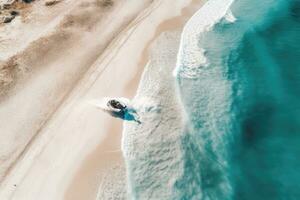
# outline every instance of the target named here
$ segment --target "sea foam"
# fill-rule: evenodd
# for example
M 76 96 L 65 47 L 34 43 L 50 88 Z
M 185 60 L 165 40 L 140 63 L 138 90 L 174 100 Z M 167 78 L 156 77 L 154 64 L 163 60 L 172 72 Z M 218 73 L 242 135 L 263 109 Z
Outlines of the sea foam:
M 176 76 L 180 76 L 188 78 L 193 78 L 197 77 L 197 74 L 201 72 L 204 68 L 208 67 L 209 63 L 205 55 L 205 49 L 203 49 L 197 41 L 201 38 L 204 33 L 209 31 L 216 24 L 222 19 L 224 18 L 230 22 L 234 22 L 236 20 L 230 10 L 230 7 L 234 0 L 210 0 L 198 11 L 195 13 L 185 26 L 181 37 L 181 41 L 179 50 L 177 58 L 177 65 L 173 73 Z
M 178 56 L 177 56 L 179 44 L 179 33 L 165 33 L 156 41 L 153 47 L 149 62 L 145 70 L 136 96 L 133 101 L 134 109 L 136 109 L 140 117 L 141 122 L 140 126 L 130 121 L 125 123 L 123 134 L 122 149 L 126 162 L 128 179 L 129 195 L 131 199 L 200 199 L 205 196 L 201 185 L 207 181 L 201 181 L 203 175 L 202 161 L 207 157 L 200 153 L 198 143 L 193 147 L 188 144 L 191 139 L 190 134 L 185 132 L 187 128 L 184 124 L 185 121 L 190 120 L 183 109 L 180 100 L 178 99 L 176 87 L 172 73 L 177 63 L 183 61 L 185 65 L 182 67 L 177 65 L 181 75 L 194 78 L 197 74 L 196 70 L 200 64 L 208 64 L 205 55 L 205 51 L 197 45 L 199 34 L 204 31 L 208 31 L 217 23 L 226 16 L 229 11 L 229 7 L 232 1 L 209 1 L 202 9 L 195 14 L 185 27 L 181 39 L 181 44 Z M 217 90 L 209 95 L 212 99 L 214 94 L 218 93 L 217 97 L 210 104 L 205 112 L 207 114 L 213 110 L 212 117 L 227 116 L 223 113 L 228 110 L 228 98 L 226 92 L 230 86 L 227 82 L 219 78 L 221 73 L 217 72 L 216 78 L 208 80 L 205 84 L 216 86 Z M 221 165 L 226 165 L 225 161 L 218 158 L 211 158 Z M 218 119 L 210 123 L 212 129 L 220 129 L 216 125 Z M 227 190 L 229 187 L 226 181 L 220 185 L 221 189 Z M 226 17 L 232 21 L 233 15 L 229 13 Z M 218 133 L 216 130 L 212 136 L 214 141 Z M 220 147 L 216 142 L 214 149 Z M 196 164 L 187 166 L 189 162 Z M 193 138 L 200 142 L 199 138 Z M 205 92 L 207 87 L 203 87 Z
M 128 187 L 129 199 L 165 199 L 176 199 L 176 193 L 174 193 L 174 188 L 177 180 L 182 176 L 184 168 L 182 164 L 182 154 L 180 140 L 182 132 L 182 125 L 183 117 L 175 90 L 172 72 L 176 62 L 176 56 L 179 43 L 180 32 L 168 32 L 162 34 L 154 43 L 151 49 L 150 61 L 146 67 L 136 95 L 132 102 L 136 111 L 140 117 L 141 124 L 130 122 L 126 122 L 124 126 L 123 133 L 122 149 L 126 163 L 128 179 Z

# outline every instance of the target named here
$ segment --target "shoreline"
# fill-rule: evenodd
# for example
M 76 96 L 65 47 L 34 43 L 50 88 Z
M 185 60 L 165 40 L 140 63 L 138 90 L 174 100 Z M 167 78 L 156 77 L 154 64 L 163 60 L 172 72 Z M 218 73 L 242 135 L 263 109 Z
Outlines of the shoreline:
M 149 55 L 151 44 L 158 38 L 160 34 L 166 31 L 170 31 L 178 29 L 183 29 L 184 24 L 188 21 L 191 16 L 204 4 L 204 0 L 192 0 L 192 2 L 187 6 L 183 8 L 182 9 L 180 16 L 176 16 L 171 18 L 172 19 L 167 19 L 157 26 L 154 36 L 149 41 L 146 45 L 142 52 L 142 54 L 138 64 L 138 66 L 143 66 L 138 69 L 137 76 L 139 79 L 139 83 L 143 72 L 146 65 L 149 60 Z M 138 88 L 138 83 L 137 86 L 135 89 L 135 91 L 131 91 L 134 95 L 130 96 L 132 99 L 136 93 L 136 92 Z M 129 88 L 131 84 L 137 85 L 135 83 L 129 83 Z
M 118 139 L 117 145 L 113 147 L 116 148 L 117 146 L 118 152 L 110 153 L 111 154 L 119 154 L 116 156 L 120 159 L 118 163 L 113 163 L 124 165 L 124 159 L 121 151 L 122 125 L 122 120 L 112 120 L 112 123 L 107 133 L 114 133 L 112 134 L 108 134 L 101 144 L 99 144 L 95 150 L 87 156 L 85 160 L 76 174 L 72 182 L 65 195 L 65 200 L 79 200 L 83 198 L 87 199 L 85 195 L 84 196 L 81 188 L 85 188 L 84 194 L 90 194 L 89 185 L 77 184 L 86 179 L 86 175 L 92 172 L 86 169 L 90 168 L 96 165 L 103 165 L 103 161 L 97 161 L 97 157 L 98 158 L 102 157 L 98 155 L 103 154 L 103 143 L 107 142 L 112 141 L 113 138 Z M 132 99 L 135 95 L 145 66 L 149 59 L 150 48 L 153 43 L 163 32 L 183 29 L 183 27 L 187 20 L 202 6 L 204 2 L 197 0 L 193 0 L 190 4 L 182 8 L 180 15 L 165 20 L 158 25 L 153 36 L 147 43 L 144 47 L 141 55 L 137 65 L 137 70 L 135 75 L 133 79 L 127 84 L 122 96 Z M 94 168 L 95 171 L 99 171 L 99 168 Z M 114 136 L 117 132 L 118 137 Z M 114 126 L 117 125 L 117 127 Z

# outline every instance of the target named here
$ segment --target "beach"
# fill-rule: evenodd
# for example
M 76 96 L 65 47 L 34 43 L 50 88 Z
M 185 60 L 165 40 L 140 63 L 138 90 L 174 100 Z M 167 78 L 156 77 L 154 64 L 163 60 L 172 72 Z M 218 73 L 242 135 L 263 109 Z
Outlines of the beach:
M 187 199 L 232 200 L 299 199 L 300 107 L 300 11 L 299 0 L 80 0 L 0 0 L 0 200 L 160 200 Z
M 16 62 L 17 68 L 8 73 L 13 73 L 11 80 L 3 85 L 0 109 L 0 117 L 3 129 L 1 136 L 2 145 L 1 150 L 1 172 L 0 199 L 96 199 L 110 199 L 124 199 L 126 195 L 126 173 L 121 145 L 122 131 L 122 120 L 113 118 L 90 104 L 89 101 L 112 96 L 133 98 L 137 89 L 143 69 L 149 61 L 149 48 L 161 33 L 177 30 L 179 35 L 185 23 L 201 5 L 202 1 L 179 1 L 175 3 L 171 1 L 154 1 L 118 2 L 107 8 L 94 8 L 93 1 L 79 1 L 75 3 L 68 1 L 63 1 L 50 11 L 44 8 L 40 2 L 34 3 L 24 22 L 16 18 L 2 33 L 2 38 L 8 37 L 0 48 L 6 48 L 5 53 L 1 54 L 2 64 Z M 15 35 L 7 35 L 3 34 L 20 27 L 31 31 L 20 41 L 23 31 L 16 31 Z M 85 12 L 95 13 L 99 9 L 103 13 L 89 16 Z M 12 38 L 16 38 L 15 42 L 11 42 Z M 9 118 L 6 113 L 11 113 Z

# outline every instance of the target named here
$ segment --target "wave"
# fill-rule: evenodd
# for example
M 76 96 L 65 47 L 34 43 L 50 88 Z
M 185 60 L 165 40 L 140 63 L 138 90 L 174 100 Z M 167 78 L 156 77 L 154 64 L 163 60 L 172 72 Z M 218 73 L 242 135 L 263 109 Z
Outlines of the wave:
M 234 22 L 235 18 L 231 12 L 230 7 L 234 0 L 211 0 L 206 3 L 200 10 L 195 13 L 185 26 L 181 37 L 181 41 L 177 58 L 177 65 L 173 73 L 176 76 L 181 76 L 185 77 L 190 78 L 196 77 L 198 73 L 202 73 L 200 72 L 209 65 L 208 61 L 205 55 L 206 50 L 202 48 L 197 41 L 202 37 L 204 33 L 210 30 L 219 22 L 224 18 L 229 22 Z
M 182 125 L 183 117 L 176 94 L 172 75 L 172 71 L 176 61 L 176 56 L 179 43 L 180 32 L 175 32 L 164 32 L 155 41 L 151 50 L 150 58 L 151 62 L 149 62 L 145 69 L 136 95 L 132 102 L 135 110 L 137 111 L 140 117 L 141 124 L 130 122 L 126 122 L 124 126 L 123 133 L 122 149 L 126 163 L 128 179 L 128 191 L 130 199 L 176 199 L 176 195 L 173 192 L 173 188 L 177 179 L 179 179 L 183 170 L 182 161 L 182 155 L 180 143 L 180 139 L 182 132 Z
M 176 76 L 180 94 L 184 109 L 187 114 L 188 119 L 184 127 L 181 143 L 183 156 L 182 162 L 184 166 L 182 175 L 176 182 L 174 186 L 174 190 L 178 199 L 230 199 L 233 194 L 233 190 L 231 180 L 228 174 L 229 168 L 228 164 L 231 133 L 233 121 L 233 116 L 230 112 L 232 103 L 232 82 L 224 77 L 226 73 L 226 67 L 223 67 L 225 60 L 219 59 L 225 54 L 221 49 L 220 37 L 214 37 L 214 31 L 221 26 L 231 26 L 236 20 L 231 10 L 232 0 L 213 0 L 207 2 L 186 24 L 181 37 L 181 41 L 177 59 L 176 68 L 173 73 Z
M 286 75 L 298 74 L 300 46 L 294 42 L 299 40 L 300 25 L 299 20 L 299 1 L 291 0 L 287 1 L 281 0 L 252 1 L 248 0 L 232 1 L 225 1 L 211 0 L 196 13 L 187 24 L 182 35 L 176 68 L 174 72 L 183 106 L 188 119 L 186 123 L 181 141 L 182 147 L 184 171 L 180 179 L 176 181 L 175 189 L 178 199 L 264 199 L 269 195 L 271 199 L 282 199 L 289 195 L 295 199 L 299 198 L 295 188 L 289 186 L 298 184 L 294 181 L 300 177 L 294 170 L 299 167 L 300 163 L 296 159 L 299 149 L 295 147 L 300 139 L 296 134 L 291 134 L 292 140 L 288 135 L 292 126 L 295 133 L 300 131 L 299 122 L 290 119 L 291 116 L 296 116 L 298 111 L 291 109 L 300 107 L 296 100 L 300 98 L 295 84 L 299 82 L 299 77 Z M 281 148 L 286 150 L 275 157 L 273 151 L 280 152 Z M 276 162 L 287 163 L 282 167 Z M 298 177 L 290 180 L 289 177 Z

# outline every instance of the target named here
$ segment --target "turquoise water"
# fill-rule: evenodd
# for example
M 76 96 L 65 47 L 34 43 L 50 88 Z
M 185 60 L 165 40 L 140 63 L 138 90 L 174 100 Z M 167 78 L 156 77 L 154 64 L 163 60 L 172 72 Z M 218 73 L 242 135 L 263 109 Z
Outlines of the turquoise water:
M 177 199 L 235 199 L 239 200 L 294 199 L 300 199 L 300 0 L 237 0 L 229 7 L 236 20 L 232 23 L 223 19 L 217 22 L 209 31 L 201 33 L 192 33 L 200 36 L 193 42 L 203 49 L 207 61 L 206 65 L 194 69 L 196 74 L 193 78 L 177 74 L 177 82 L 180 96 L 186 113 L 188 117 L 185 127 L 184 135 L 181 140 L 184 167 L 183 175 L 175 182 L 174 193 Z M 178 67 L 183 68 L 190 66 L 180 65 L 180 57 Z M 190 48 L 186 44 L 184 48 Z

